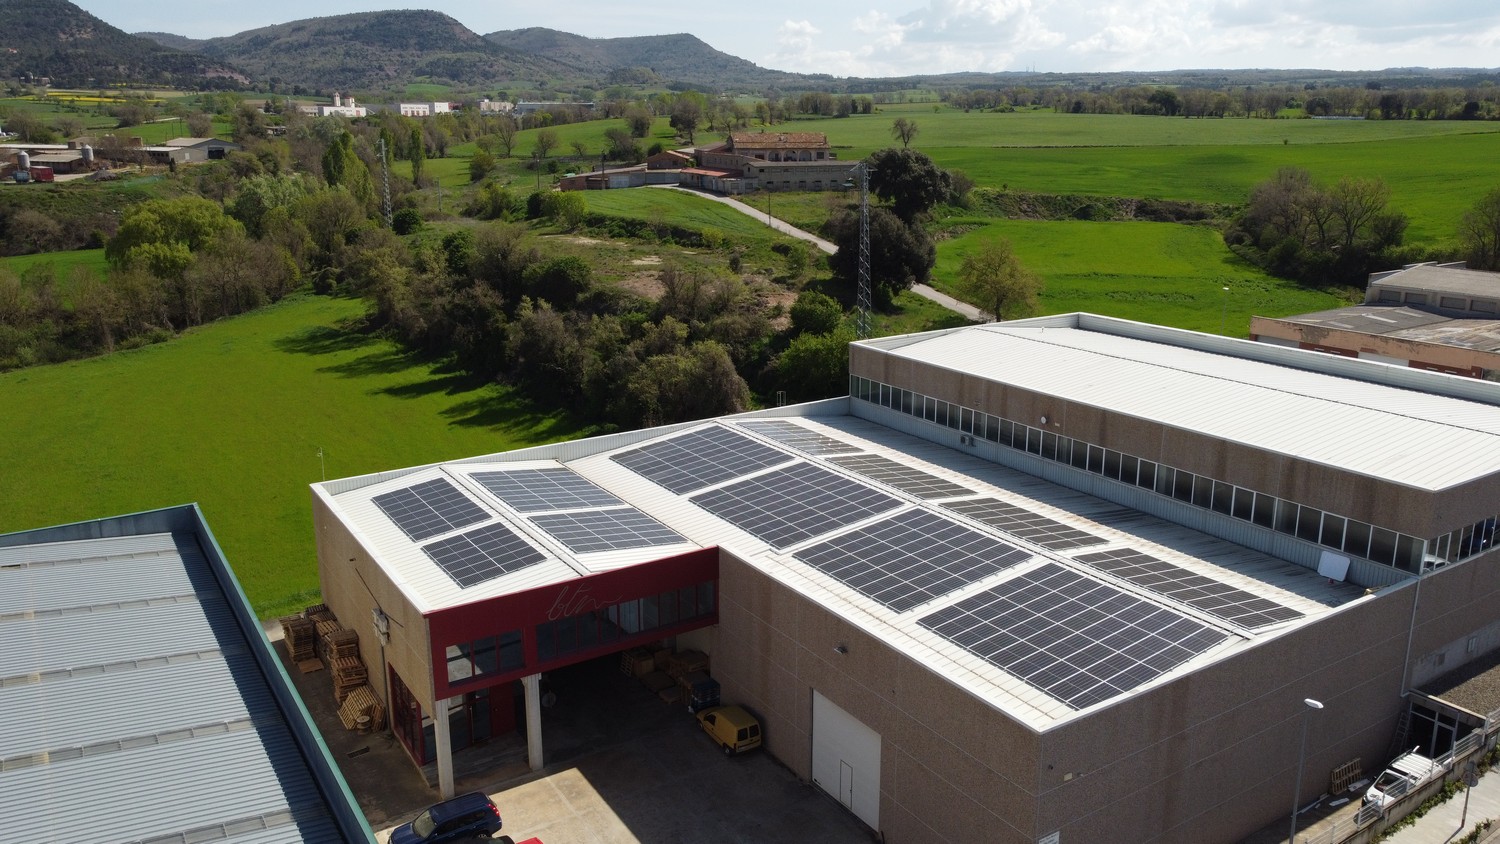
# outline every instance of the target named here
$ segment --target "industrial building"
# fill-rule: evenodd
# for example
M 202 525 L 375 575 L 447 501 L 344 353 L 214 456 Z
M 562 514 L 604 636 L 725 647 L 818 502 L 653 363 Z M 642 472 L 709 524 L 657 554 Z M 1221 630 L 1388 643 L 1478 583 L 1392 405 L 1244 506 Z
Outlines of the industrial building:
M 251 610 L 198 507 L 190 505 L 0 536 L 0 812 L 7 840 L 158 842 L 374 842 L 374 837 Z
M 1476 378 L 1500 381 L 1500 273 L 1467 269 L 1463 262 L 1444 264 L 1422 263 L 1371 275 L 1363 304 L 1282 318 L 1253 317 L 1250 330 L 1252 340 Z
M 546 671 L 660 639 L 709 653 L 726 702 L 742 703 L 762 719 L 767 750 L 892 842 L 1233 842 L 1286 815 L 1295 774 L 1310 799 L 1354 759 L 1374 772 L 1407 740 L 1436 755 L 1488 722 L 1500 703 L 1472 693 L 1455 707 L 1414 690 L 1498 652 L 1500 577 L 1492 545 L 1500 490 L 1500 384 L 1083 314 L 1073 314 L 853 342 L 849 397 L 320 483 L 312 489 L 323 599 L 344 622 L 372 630 L 359 641 L 376 693 L 390 702 L 393 729 L 416 763 L 436 761 L 443 792 L 452 791 L 452 754 L 524 721 L 532 767 L 546 762 L 540 679 Z

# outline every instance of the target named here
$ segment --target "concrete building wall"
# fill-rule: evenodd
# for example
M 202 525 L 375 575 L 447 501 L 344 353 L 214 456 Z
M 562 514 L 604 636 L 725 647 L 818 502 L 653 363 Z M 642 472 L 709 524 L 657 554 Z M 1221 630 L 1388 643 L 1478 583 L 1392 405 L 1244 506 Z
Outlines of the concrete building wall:
M 344 627 L 358 630 L 361 657 L 368 668 L 369 683 L 377 698 L 387 705 L 390 699 L 385 664 L 392 665 L 418 700 L 432 700 L 434 693 L 430 663 L 430 642 L 426 619 L 383 572 L 343 522 L 331 514 L 326 501 L 315 493 L 312 499 L 320 584 L 323 600 Z M 378 603 L 389 619 L 390 642 L 383 647 L 373 628 L 372 611 Z
M 1418 537 L 1431 538 L 1494 515 L 1500 492 L 1500 476 L 1434 493 L 1385 483 L 1373 477 L 1346 472 L 1320 463 L 1241 445 L 1195 431 L 1113 413 L 1099 408 L 949 370 L 935 368 L 852 345 L 850 373 L 931 396 L 1090 443 Z

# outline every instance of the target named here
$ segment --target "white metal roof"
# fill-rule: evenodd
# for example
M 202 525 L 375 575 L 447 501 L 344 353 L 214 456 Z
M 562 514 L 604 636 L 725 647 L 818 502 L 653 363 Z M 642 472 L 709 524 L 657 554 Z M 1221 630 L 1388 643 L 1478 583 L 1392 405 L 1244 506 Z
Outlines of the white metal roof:
M 318 490 L 399 586 L 427 610 L 578 576 L 599 567 L 551 548 L 547 563 L 467 589 L 459 589 L 370 501 L 374 496 L 443 475 L 463 483 L 468 473 L 496 466 L 563 465 L 686 536 L 692 547 L 720 546 L 1013 717 L 1040 730 L 1079 714 L 1076 710 L 919 625 L 919 618 L 1044 564 L 1060 564 L 1094 579 L 1103 579 L 1069 557 L 1000 533 L 1006 541 L 1034 552 L 1031 560 L 907 611 L 897 613 L 793 557 L 798 550 L 860 525 L 850 525 L 779 550 L 693 503 L 694 492 L 676 496 L 610 458 L 652 440 L 650 431 L 592 439 L 564 464 L 552 461 L 503 462 L 503 456 L 429 467 L 363 485 L 353 478 L 320 485 Z M 1123 518 L 1120 507 L 969 455 L 847 415 L 795 418 L 795 424 L 964 486 L 976 496 L 997 497 L 1102 537 L 1103 543 L 1083 550 L 1131 547 L 1304 613 L 1303 618 L 1256 631 L 1246 630 L 1127 584 L 1113 584 L 1147 601 L 1164 606 L 1226 633 L 1227 641 L 1141 688 L 1156 686 L 1279 633 L 1313 621 L 1361 594 L 1354 586 L 1334 586 L 1308 570 L 1204 534 L 1131 511 Z M 785 452 L 785 460 L 759 471 L 768 472 L 802 461 L 848 475 L 841 467 L 756 434 L 730 418 L 702 424 L 728 427 Z M 461 484 L 470 496 L 540 545 L 534 529 L 471 481 Z M 907 494 L 858 478 L 903 501 L 898 509 L 863 521 L 865 525 L 905 510 L 936 507 Z M 632 562 L 660 559 L 673 551 L 659 548 L 633 552 Z M 655 435 L 661 440 L 683 433 L 680 427 Z
M 28 543 L 28 534 L 10 535 L 0 550 L 0 814 L 8 829 L 29 841 L 68 842 L 103 836 L 115 841 L 212 839 L 240 843 L 369 840 L 346 832 L 331 811 L 327 787 L 309 765 L 308 748 L 287 713 L 262 665 L 264 638 L 250 640 L 234 607 L 240 599 L 215 573 L 196 536 L 176 532 Z
M 1017 386 L 1075 402 L 1425 490 L 1441 490 L 1492 474 L 1500 463 L 1500 406 L 1247 358 L 1064 325 L 996 323 L 914 338 L 904 344 L 884 347 L 888 354 Z

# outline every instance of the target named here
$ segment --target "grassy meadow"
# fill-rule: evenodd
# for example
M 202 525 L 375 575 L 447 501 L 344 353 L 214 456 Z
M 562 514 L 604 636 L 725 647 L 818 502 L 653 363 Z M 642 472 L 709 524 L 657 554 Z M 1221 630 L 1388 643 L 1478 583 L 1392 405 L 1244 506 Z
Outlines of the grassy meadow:
M 477 383 L 347 327 L 365 308 L 360 301 L 301 296 L 260 311 L 189 332 L 173 342 L 94 359 L 0 374 L 0 430 L 7 431 L 0 462 L 0 533 L 198 501 L 255 608 L 262 617 L 276 616 L 315 602 L 318 588 L 308 485 L 323 477 L 342 477 L 521 447 L 588 433 L 563 414 L 541 409 L 492 384 Z

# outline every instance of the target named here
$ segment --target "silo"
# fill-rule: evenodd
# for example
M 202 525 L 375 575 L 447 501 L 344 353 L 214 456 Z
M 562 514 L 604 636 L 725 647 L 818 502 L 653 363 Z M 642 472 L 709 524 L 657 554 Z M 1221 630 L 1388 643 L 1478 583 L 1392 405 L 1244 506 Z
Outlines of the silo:
M 94 162 L 94 151 L 91 145 L 85 144 L 81 149 L 83 164 L 84 162 L 85 167 L 91 167 Z
M 30 169 L 30 157 L 28 153 L 23 151 L 18 154 L 17 163 L 18 169 L 25 171 Z

